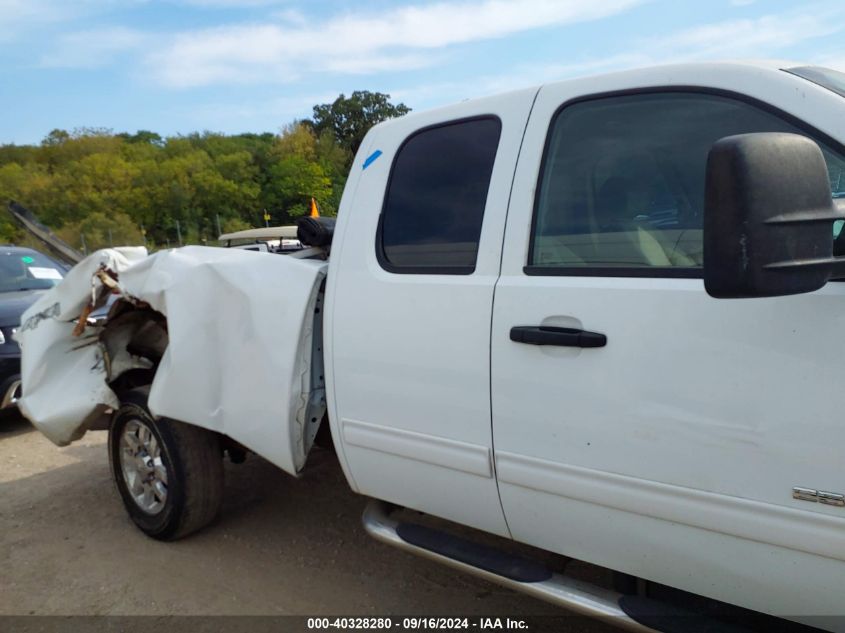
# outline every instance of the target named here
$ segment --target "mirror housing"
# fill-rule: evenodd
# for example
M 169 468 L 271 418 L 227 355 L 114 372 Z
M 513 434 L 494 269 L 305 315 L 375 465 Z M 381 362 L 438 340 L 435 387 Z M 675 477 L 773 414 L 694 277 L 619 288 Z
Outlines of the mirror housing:
M 755 133 L 726 137 L 716 142 L 709 153 L 706 172 L 703 244 L 705 290 L 715 298 L 769 297 L 811 292 L 824 286 L 836 269 L 841 270 L 842 261 L 833 258 L 833 221 L 845 218 L 844 208 L 832 200 L 825 160 L 817 144 L 806 136 L 784 133 Z

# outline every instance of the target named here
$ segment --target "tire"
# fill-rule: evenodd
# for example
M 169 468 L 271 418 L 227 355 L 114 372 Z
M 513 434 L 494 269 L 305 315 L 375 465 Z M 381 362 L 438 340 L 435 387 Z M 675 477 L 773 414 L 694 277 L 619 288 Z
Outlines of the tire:
M 108 443 L 112 476 L 129 516 L 138 528 L 150 537 L 160 540 L 177 540 L 202 528 L 214 520 L 221 506 L 223 490 L 223 467 L 221 446 L 216 433 L 174 420 L 153 418 L 148 409 L 146 392 L 130 391 L 123 394 L 121 405 L 112 417 Z

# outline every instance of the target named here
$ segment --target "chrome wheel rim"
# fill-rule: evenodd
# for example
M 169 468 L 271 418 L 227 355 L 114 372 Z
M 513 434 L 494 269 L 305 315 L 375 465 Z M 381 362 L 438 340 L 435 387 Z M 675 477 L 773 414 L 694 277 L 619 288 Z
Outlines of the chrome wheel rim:
M 21 380 L 16 380 L 7 390 L 5 394 L 3 394 L 2 403 L 0 403 L 0 407 L 5 408 L 16 404 L 21 395 Z
M 167 498 L 168 473 L 162 457 L 161 446 L 149 427 L 139 419 L 131 419 L 125 424 L 121 434 L 119 448 L 121 473 L 129 494 L 139 509 L 151 516 L 163 511 Z

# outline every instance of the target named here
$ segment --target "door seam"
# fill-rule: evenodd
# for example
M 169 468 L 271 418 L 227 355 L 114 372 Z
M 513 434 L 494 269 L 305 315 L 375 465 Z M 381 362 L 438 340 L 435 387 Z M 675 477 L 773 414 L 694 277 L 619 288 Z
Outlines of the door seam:
M 493 349 L 493 326 L 495 310 L 495 302 L 498 285 L 501 279 L 504 253 L 507 235 L 508 220 L 511 206 L 513 189 L 528 126 L 538 97 L 543 86 L 539 86 L 534 95 L 525 122 L 512 173 L 504 222 L 500 252 L 498 272 L 493 288 L 491 303 L 488 344 L 488 394 L 490 417 L 490 431 L 492 471 L 503 520 L 509 537 L 513 540 L 513 534 L 510 528 L 504 506 L 502 501 L 496 462 L 495 436 L 493 422 L 494 413 L 492 391 Z

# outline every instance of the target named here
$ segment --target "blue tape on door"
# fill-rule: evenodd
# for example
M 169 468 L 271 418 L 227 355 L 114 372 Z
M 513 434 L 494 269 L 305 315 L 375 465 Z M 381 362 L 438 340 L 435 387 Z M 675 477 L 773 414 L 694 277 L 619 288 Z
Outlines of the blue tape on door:
M 364 161 L 362 169 L 365 170 L 376 160 L 382 155 L 382 150 L 376 150 Z

